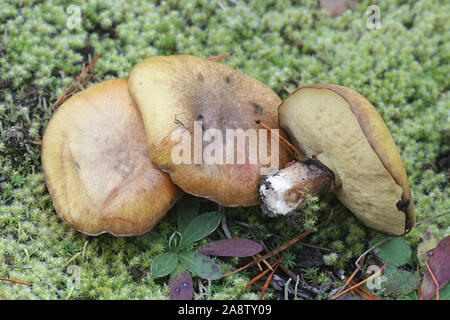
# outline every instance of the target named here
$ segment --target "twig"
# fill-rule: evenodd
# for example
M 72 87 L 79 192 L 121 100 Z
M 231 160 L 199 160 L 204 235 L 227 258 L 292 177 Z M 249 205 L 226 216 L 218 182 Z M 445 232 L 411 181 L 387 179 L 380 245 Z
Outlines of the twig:
M 263 269 L 260 263 L 261 262 L 257 262 L 258 269 L 261 271 L 263 271 Z M 255 256 L 251 256 L 252 259 L 255 260 L 256 260 L 256 257 Z
M 53 284 L 42 278 L 38 275 L 36 275 L 42 282 L 46 283 L 49 287 L 53 289 L 60 298 L 65 299 L 66 299 L 65 297 Z
M 293 90 L 288 88 L 284 86 L 283 89 L 289 94 L 290 94 L 294 91 Z
M 249 263 L 246 265 L 231 272 L 225 274 L 221 277 L 225 277 L 232 274 L 239 272 L 248 268 L 259 262 L 269 258 L 275 255 L 293 245 L 310 234 L 314 232 L 315 231 L 310 230 L 301 234 L 277 248 L 266 254 L 254 261 Z M 332 220 L 341 212 L 343 208 L 341 207 L 340 209 L 329 218 L 324 221 L 317 226 L 317 228 L 319 228 L 325 224 Z
M 355 263 L 356 266 L 360 269 L 361 269 L 359 262 L 361 259 L 361 258 L 365 256 L 373 250 L 384 243 L 394 238 L 393 236 L 389 236 L 373 246 L 367 250 L 359 257 Z M 416 227 L 424 223 L 427 223 L 433 220 L 441 217 L 445 215 L 450 214 L 450 210 L 446 212 L 442 213 L 425 219 L 417 222 L 415 225 Z
M 226 7 L 222 4 L 220 0 L 216 0 L 216 2 L 222 10 L 226 11 L 227 9 L 227 7 Z
M 100 57 L 102 55 L 100 54 L 98 55 L 97 55 L 87 67 L 78 75 L 76 79 L 63 93 L 57 100 L 54 104 L 53 107 L 55 107 L 59 105 L 65 100 L 66 96 L 74 86 L 78 84 L 79 82 L 83 77 L 95 64 Z
M 305 156 L 298 151 L 287 139 L 273 131 L 273 129 L 272 129 L 260 120 L 256 120 L 255 122 L 260 125 L 264 128 L 269 131 L 271 135 L 273 135 L 281 141 L 287 148 L 287 150 L 294 154 L 296 156 L 298 156 L 298 160 L 306 159 L 305 158 Z
M 358 268 L 356 268 L 354 272 L 352 274 L 347 280 L 344 284 L 333 297 L 337 297 L 345 288 L 352 280 L 360 269 Z
M 6 300 L 10 300 L 5 297 L 0 295 L 0 299 Z
M 373 246 L 371 247 L 362 254 L 361 255 L 356 261 L 355 264 L 356 265 L 358 269 L 362 269 L 360 265 L 359 266 L 359 261 L 363 258 L 369 253 L 376 248 L 386 242 L 394 238 L 391 236 L 384 239 Z
M 268 268 L 262 272 L 249 281 L 245 287 L 243 291 L 245 292 L 248 288 L 249 287 L 258 280 L 268 273 L 268 272 L 272 270 Z
M 386 265 L 386 262 L 379 271 L 370 276 L 364 280 L 353 286 L 345 290 L 339 294 L 337 294 L 331 298 L 333 300 L 350 291 L 361 286 L 361 285 L 374 278 L 378 276 L 384 269 Z
M 361 287 L 358 287 L 352 290 L 356 291 L 356 292 L 360 295 L 365 298 L 369 300 L 379 300 L 379 298 L 366 290 L 365 289 Z M 352 280 L 350 283 L 352 286 L 356 284 L 357 283 Z
M 450 211 L 449 211 L 442 213 L 425 219 L 417 222 L 415 225 L 416 226 L 418 226 L 424 223 L 426 223 L 430 221 L 441 217 L 446 215 L 450 214 Z
M 273 266 L 273 269 L 266 280 L 261 293 L 259 297 L 259 299 L 260 301 L 263 297 L 273 276 L 275 272 L 280 264 L 283 258 L 283 256 L 281 256 L 275 263 Z
M 81 83 L 78 83 L 78 87 L 76 88 L 71 92 L 64 96 L 64 100 L 78 92 L 78 91 L 83 90 L 85 89 L 85 85 L 94 77 L 94 74 L 90 74 L 87 79 L 80 84 Z
M 418 298 L 419 300 L 423 300 L 422 290 L 420 281 L 419 279 L 417 283 L 418 287 Z M 418 263 L 417 266 L 417 275 L 420 276 L 419 265 Z
M 26 282 L 10 279 L 0 277 L 0 280 L 9 282 L 17 284 L 26 285 L 28 286 L 32 286 L 32 284 Z
M 270 251 L 266 245 L 263 240 L 259 240 L 260 244 L 262 245 L 264 250 L 267 252 L 269 252 Z M 270 265 L 266 259 L 263 260 L 263 261 L 266 266 L 270 269 L 272 270 L 272 266 Z M 257 254 L 255 255 L 259 258 L 261 258 L 261 254 Z
M 225 239 L 226 238 L 224 234 L 218 229 L 220 228 L 216 228 L 216 231 L 219 235 L 221 239 Z
M 226 238 L 231 239 L 232 237 L 230 232 L 228 229 L 225 212 L 225 208 L 221 205 L 219 205 L 219 211 L 221 215 L 221 225 L 223 230 L 226 237 Z
M 232 51 L 219 55 L 205 58 L 208 60 L 213 61 L 219 61 L 228 57 L 232 55 L 234 53 Z
M 298 276 L 297 274 L 296 274 L 292 271 L 287 268 L 282 266 L 281 264 L 280 267 L 291 279 L 296 280 Z
M 244 222 L 238 221 L 236 221 L 236 223 L 247 228 L 260 231 L 273 236 L 279 239 L 284 241 L 288 241 L 287 239 L 280 236 L 265 229 L 264 229 L 253 227 L 248 224 Z M 300 245 L 313 248 L 319 249 L 325 251 L 333 252 L 335 251 L 331 249 L 318 246 L 302 242 L 299 242 Z

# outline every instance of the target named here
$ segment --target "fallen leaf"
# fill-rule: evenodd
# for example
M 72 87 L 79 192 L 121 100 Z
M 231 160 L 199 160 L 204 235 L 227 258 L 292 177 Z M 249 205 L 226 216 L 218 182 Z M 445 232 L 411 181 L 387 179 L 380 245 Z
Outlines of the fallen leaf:
M 426 252 L 425 257 L 439 285 L 439 288 L 443 288 L 450 280 L 450 236 L 448 236 L 440 241 L 436 248 Z M 436 294 L 436 287 L 430 274 L 427 269 L 424 276 L 422 283 L 423 297 L 425 300 L 432 299 Z
M 325 10 L 326 14 L 326 15 L 331 16 L 338 15 L 342 13 L 344 11 L 348 9 L 352 9 L 355 7 L 355 3 L 353 1 L 349 0 L 320 0 L 320 4 L 321 8 Z
M 421 265 L 424 265 L 424 260 L 425 254 L 426 252 L 435 248 L 439 242 L 439 238 L 435 235 L 428 229 L 423 233 L 422 237 L 419 242 L 417 250 L 417 256 L 418 260 Z
M 247 239 L 231 238 L 233 239 L 225 239 L 211 242 L 196 251 L 200 253 L 213 255 L 220 256 L 226 256 L 245 257 L 252 256 L 258 253 L 263 249 L 261 245 L 254 241 Z

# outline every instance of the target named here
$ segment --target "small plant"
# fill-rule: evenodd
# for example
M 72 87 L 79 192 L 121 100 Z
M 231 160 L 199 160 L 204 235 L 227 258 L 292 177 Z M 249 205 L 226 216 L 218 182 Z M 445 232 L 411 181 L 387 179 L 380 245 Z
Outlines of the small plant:
M 321 270 L 317 267 L 308 267 L 310 268 L 303 269 L 304 273 L 304 277 L 310 285 L 317 286 L 326 283 L 330 280 L 326 274 L 322 272 L 319 271 Z
M 169 295 L 171 300 L 191 300 L 193 296 L 193 282 L 191 273 L 199 277 L 210 281 L 220 279 L 222 275 L 220 268 L 213 260 L 206 255 L 245 257 L 254 255 L 262 250 L 262 246 L 256 242 L 246 239 L 233 238 L 214 241 L 196 250 L 194 244 L 215 231 L 221 219 L 220 213 L 216 211 L 208 212 L 198 215 L 199 211 L 199 206 L 197 201 L 180 201 L 177 207 L 177 221 L 178 229 L 172 233 L 169 239 L 168 251 L 161 254 L 154 259 L 151 265 L 151 272 L 154 277 L 162 277 L 170 275 L 169 285 Z

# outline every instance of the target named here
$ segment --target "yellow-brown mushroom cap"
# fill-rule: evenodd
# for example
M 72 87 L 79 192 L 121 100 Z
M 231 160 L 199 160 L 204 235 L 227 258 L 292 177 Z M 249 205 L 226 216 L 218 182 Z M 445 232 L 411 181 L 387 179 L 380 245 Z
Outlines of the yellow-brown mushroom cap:
M 254 205 L 259 202 L 257 188 L 261 175 L 261 168 L 270 167 L 272 163 L 264 163 L 258 155 L 257 161 L 251 162 L 249 158 L 249 149 L 244 150 L 246 154 L 244 163 L 226 162 L 226 150 L 228 146 L 226 141 L 227 129 L 257 130 L 262 129 L 255 121 L 259 120 L 274 129 L 278 129 L 278 107 L 281 101 L 275 92 L 257 80 L 246 75 L 223 64 L 192 56 L 158 56 L 142 61 L 132 68 L 128 78 L 130 92 L 142 113 L 146 129 L 149 149 L 153 161 L 162 170 L 170 174 L 172 181 L 188 193 L 210 199 L 224 206 L 245 206 Z M 223 163 L 194 162 L 199 150 L 194 145 L 194 121 L 201 122 L 201 130 L 216 129 L 221 132 L 223 140 Z M 190 163 L 175 163 L 171 153 L 180 143 L 172 138 L 175 132 L 188 133 L 191 137 Z M 278 165 L 282 167 L 289 159 L 285 150 L 279 147 Z M 270 158 L 271 140 L 269 134 L 266 153 Z M 200 154 L 204 151 L 209 141 L 200 146 Z M 238 148 L 235 140 L 234 151 Z
M 299 88 L 288 97 L 279 108 L 280 125 L 288 134 L 296 146 L 308 156 L 314 156 L 330 168 L 336 176 L 336 184 L 335 193 L 340 201 L 354 213 L 363 223 L 372 228 L 391 235 L 401 235 L 413 228 L 415 219 L 413 202 L 405 169 L 392 137 L 381 117 L 375 109 L 363 96 L 352 90 L 341 86 L 325 84 L 317 84 Z
M 61 218 L 80 231 L 89 235 L 97 235 L 106 231 L 117 236 L 130 236 L 144 233 L 152 228 L 165 214 L 181 195 L 181 191 L 172 183 L 168 175 L 162 172 L 151 162 L 147 148 L 144 126 L 139 112 L 128 92 L 127 79 L 114 79 L 97 84 L 73 96 L 57 109 L 47 126 L 43 139 L 42 154 L 42 162 L 47 186 L 57 211 Z

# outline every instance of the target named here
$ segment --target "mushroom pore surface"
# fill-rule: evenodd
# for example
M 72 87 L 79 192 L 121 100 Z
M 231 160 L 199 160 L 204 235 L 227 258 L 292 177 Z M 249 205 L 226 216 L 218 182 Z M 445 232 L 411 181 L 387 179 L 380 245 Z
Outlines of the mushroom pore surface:
M 356 215 L 358 219 L 371 228 L 392 235 L 400 235 L 410 230 L 414 224 L 414 207 L 404 167 L 393 140 L 381 117 L 367 100 L 353 90 L 335 85 L 315 85 L 299 88 L 286 99 L 279 108 L 280 125 L 288 134 L 297 148 L 306 156 L 316 158 L 334 172 L 334 191 L 339 200 Z

